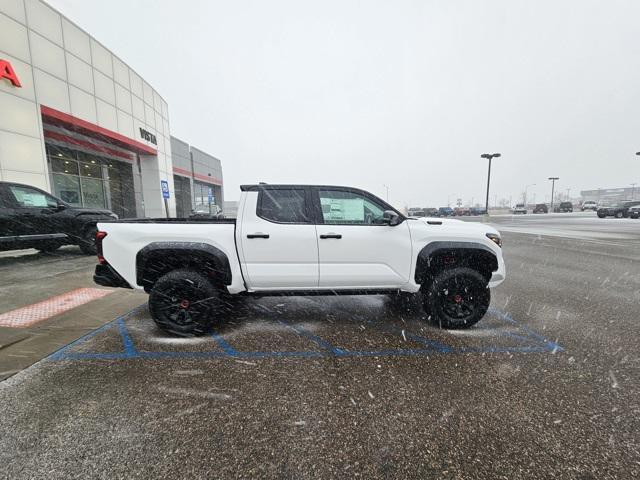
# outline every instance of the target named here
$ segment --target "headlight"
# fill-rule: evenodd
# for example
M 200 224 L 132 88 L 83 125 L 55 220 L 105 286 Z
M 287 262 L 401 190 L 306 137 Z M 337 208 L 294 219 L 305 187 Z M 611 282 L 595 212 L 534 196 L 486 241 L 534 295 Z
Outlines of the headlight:
M 501 238 L 498 234 L 492 233 L 487 233 L 486 236 L 492 241 L 500 247 L 502 247 L 502 242 Z

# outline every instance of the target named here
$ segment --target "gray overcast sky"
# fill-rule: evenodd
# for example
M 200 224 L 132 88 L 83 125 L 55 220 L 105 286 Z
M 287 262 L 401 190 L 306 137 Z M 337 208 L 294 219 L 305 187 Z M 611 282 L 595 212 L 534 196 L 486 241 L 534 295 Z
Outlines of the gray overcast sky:
M 484 201 L 487 163 L 478 156 L 483 152 L 501 151 L 504 157 L 493 162 L 492 194 L 515 200 L 527 184 L 538 184 L 528 190 L 539 200 L 550 194 L 549 176 L 560 176 L 559 190 L 622 186 L 640 181 L 640 158 L 633 154 L 640 149 L 640 2 L 616 0 L 419 0 L 227 1 L 88 0 L 48 0 L 58 9 L 111 49 L 154 86 L 169 104 L 172 134 L 222 159 L 227 199 L 238 198 L 238 184 L 258 181 L 345 184 L 359 186 L 385 197 L 384 183 L 390 186 L 390 201 L 398 206 L 440 206 L 457 197 Z

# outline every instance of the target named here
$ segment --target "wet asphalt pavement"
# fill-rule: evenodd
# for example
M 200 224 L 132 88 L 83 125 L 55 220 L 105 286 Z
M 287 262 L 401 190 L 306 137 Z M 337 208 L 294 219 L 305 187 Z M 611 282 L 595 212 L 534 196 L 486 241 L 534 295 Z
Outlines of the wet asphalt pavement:
M 493 292 L 492 307 L 486 318 L 470 331 L 448 332 L 429 324 L 419 310 L 399 310 L 381 296 L 235 299 L 229 319 L 208 337 L 186 340 L 169 337 L 155 328 L 144 305 L 0 384 L 0 478 L 12 478 L 546 478 L 595 479 L 640 477 L 640 258 L 640 221 L 617 235 L 568 238 L 504 232 L 507 281 Z

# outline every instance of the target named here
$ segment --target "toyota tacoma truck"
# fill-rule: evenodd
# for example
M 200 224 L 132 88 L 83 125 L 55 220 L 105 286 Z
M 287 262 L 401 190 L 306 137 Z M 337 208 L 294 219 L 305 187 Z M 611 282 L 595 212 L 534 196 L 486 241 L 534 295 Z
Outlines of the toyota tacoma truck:
M 391 294 L 397 299 L 419 299 L 431 318 L 445 328 L 465 328 L 474 325 L 485 315 L 490 303 L 490 290 L 505 279 L 500 233 L 488 225 L 451 219 L 409 218 L 378 197 L 355 187 L 257 184 L 242 186 L 237 219 L 140 219 L 99 223 L 96 238 L 98 257 L 94 280 L 98 285 L 140 289 L 149 293 L 149 311 L 159 328 L 180 336 L 203 335 L 214 323 L 223 321 L 227 295 L 282 295 Z

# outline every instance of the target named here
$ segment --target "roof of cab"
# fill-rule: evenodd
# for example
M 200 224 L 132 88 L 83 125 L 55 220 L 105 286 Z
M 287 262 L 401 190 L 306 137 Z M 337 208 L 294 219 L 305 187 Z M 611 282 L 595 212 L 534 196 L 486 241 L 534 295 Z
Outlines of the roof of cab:
M 361 189 L 356 187 L 333 185 L 323 185 L 301 184 L 274 184 L 260 183 L 258 184 L 249 184 L 240 186 L 241 191 L 257 191 L 263 189 L 270 189 L 293 188 L 307 188 L 311 187 L 316 188 L 329 188 L 346 189 L 358 191 L 364 191 Z

